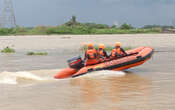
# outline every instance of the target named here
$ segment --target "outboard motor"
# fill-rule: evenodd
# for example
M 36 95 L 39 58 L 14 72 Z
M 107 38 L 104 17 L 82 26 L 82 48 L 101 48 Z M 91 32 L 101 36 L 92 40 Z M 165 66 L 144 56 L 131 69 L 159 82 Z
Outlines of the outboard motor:
M 77 57 L 75 57 L 67 61 L 69 65 L 69 67 L 76 69 L 79 69 L 83 67 L 84 65 L 84 63 L 81 57 L 79 56 Z

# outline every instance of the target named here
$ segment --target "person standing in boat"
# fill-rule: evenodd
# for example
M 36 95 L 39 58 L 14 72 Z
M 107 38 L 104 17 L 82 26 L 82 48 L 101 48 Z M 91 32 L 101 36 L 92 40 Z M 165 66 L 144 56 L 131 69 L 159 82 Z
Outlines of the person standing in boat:
M 108 57 L 107 53 L 104 48 L 105 48 L 104 44 L 99 44 L 98 49 L 99 58 L 100 62 L 103 62 L 109 58 L 109 55 Z
M 110 59 L 114 59 L 120 57 L 128 55 L 127 54 L 123 48 L 122 49 L 120 45 L 122 44 L 120 42 L 116 42 L 115 47 L 112 51 L 110 55 Z
M 85 62 L 85 66 L 91 65 L 99 63 L 99 55 L 97 51 L 94 47 L 94 44 L 90 43 L 88 44 L 88 48 L 85 53 L 85 59 L 84 57 Z

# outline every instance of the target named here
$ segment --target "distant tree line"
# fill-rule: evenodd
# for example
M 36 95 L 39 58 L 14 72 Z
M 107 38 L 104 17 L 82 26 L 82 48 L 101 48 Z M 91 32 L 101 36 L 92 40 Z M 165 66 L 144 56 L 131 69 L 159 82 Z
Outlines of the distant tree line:
M 72 16 L 71 20 L 62 25 L 65 26 L 71 26 L 69 27 L 82 26 L 91 28 L 102 29 L 108 29 L 112 28 L 127 29 L 133 29 L 133 27 L 129 24 L 125 23 L 123 24 L 119 27 L 118 27 L 115 25 L 110 26 L 106 24 L 102 24 L 90 23 L 81 23 L 76 20 L 76 16 Z
M 174 26 L 162 25 L 146 25 L 142 27 L 145 29 L 155 28 L 168 29 L 174 29 L 175 27 Z
M 155 25 L 147 25 L 142 28 L 135 28 L 130 24 L 125 23 L 120 26 L 114 25 L 110 26 L 106 24 L 87 23 L 81 23 L 77 21 L 76 16 L 72 16 L 72 18 L 67 22 L 61 25 L 57 26 L 45 26 L 27 27 L 20 27 L 20 26 L 13 28 L 0 28 L 0 35 L 40 35 L 57 34 L 127 34 L 144 33 L 160 33 L 162 29 L 162 27 Z

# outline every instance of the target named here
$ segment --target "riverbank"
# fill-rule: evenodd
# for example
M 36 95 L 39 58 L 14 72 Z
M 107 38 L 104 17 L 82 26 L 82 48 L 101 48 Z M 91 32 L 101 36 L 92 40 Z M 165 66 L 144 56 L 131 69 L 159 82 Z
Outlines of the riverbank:
M 25 28 L 21 27 L 13 28 L 0 28 L 0 36 L 5 35 L 51 35 L 55 34 L 60 35 L 65 35 L 69 34 L 76 35 L 83 35 L 94 34 L 98 35 L 103 34 L 129 34 L 146 33 L 160 33 L 163 31 L 159 28 L 144 29 L 140 28 L 127 29 L 111 28 L 99 28 L 83 27 L 69 27 L 71 26 L 63 27 L 51 27 L 37 26 L 39 27 Z

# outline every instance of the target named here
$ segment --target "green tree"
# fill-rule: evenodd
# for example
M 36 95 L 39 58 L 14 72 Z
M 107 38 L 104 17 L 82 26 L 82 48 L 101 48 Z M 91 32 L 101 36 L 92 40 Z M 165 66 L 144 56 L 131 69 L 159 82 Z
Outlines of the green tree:
M 76 18 L 76 16 L 72 16 L 72 20 L 71 18 L 72 24 L 76 24 L 77 23 Z
M 129 24 L 125 23 L 121 25 L 120 28 L 121 29 L 127 30 L 132 29 L 134 28 Z
M 112 25 L 111 28 L 117 28 L 117 25 Z
M 78 21 L 77 23 L 76 16 L 72 16 L 71 20 L 64 24 L 64 25 L 72 27 L 79 25 L 81 25 Z

